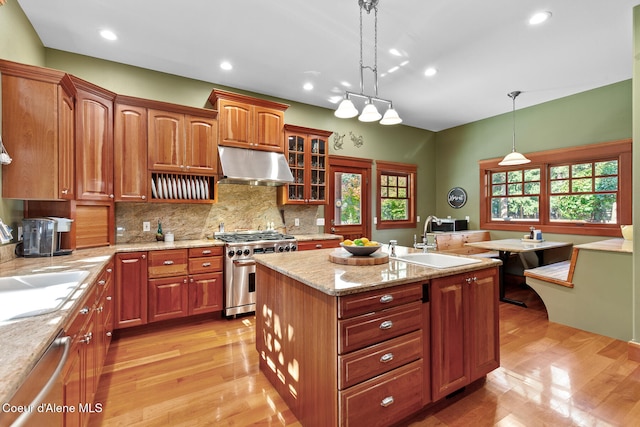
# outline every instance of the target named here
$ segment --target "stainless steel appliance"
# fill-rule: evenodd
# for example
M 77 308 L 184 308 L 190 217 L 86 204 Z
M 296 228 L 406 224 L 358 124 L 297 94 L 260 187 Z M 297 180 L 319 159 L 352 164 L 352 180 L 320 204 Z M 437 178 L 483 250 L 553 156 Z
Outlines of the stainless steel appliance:
M 23 228 L 23 255 L 26 257 L 42 257 L 71 254 L 71 249 L 61 249 L 61 233 L 70 231 L 71 224 L 72 220 L 64 218 L 49 217 L 47 218 L 26 218 L 22 220 Z
M 468 224 L 467 220 L 461 220 L 448 218 L 446 219 L 439 219 L 439 221 L 433 221 L 431 224 L 431 231 L 449 232 L 467 230 L 468 228 Z
M 63 404 L 63 389 L 61 373 L 69 355 L 71 338 L 67 336 L 61 331 L 47 349 L 13 397 L 5 404 L 5 408 L 22 408 L 18 410 L 0 411 L 0 427 L 45 426 L 63 426 L 63 412 L 51 408 L 61 408 Z
M 226 242 L 226 251 L 224 268 L 225 284 L 225 316 L 231 316 L 255 311 L 255 265 L 254 254 L 273 253 L 289 253 L 297 250 L 297 242 L 293 236 L 283 234 L 273 231 L 246 231 L 242 232 L 215 232 L 215 238 Z

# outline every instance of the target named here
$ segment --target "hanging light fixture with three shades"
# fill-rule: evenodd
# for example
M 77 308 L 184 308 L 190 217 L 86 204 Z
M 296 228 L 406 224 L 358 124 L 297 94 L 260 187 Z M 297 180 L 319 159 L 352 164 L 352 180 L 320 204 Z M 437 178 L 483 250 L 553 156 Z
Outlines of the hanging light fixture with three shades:
M 507 94 L 512 100 L 513 110 L 512 108 L 513 129 L 512 152 L 506 155 L 502 161 L 497 164 L 504 166 L 510 166 L 517 165 L 526 164 L 531 162 L 531 160 L 526 158 L 524 155 L 516 151 L 515 141 L 516 137 L 515 126 L 515 101 L 516 97 L 523 93 L 520 91 L 514 91 Z
M 392 102 L 378 97 L 377 51 L 377 15 L 378 11 L 377 7 L 379 0 L 358 0 L 360 11 L 360 93 L 346 91 L 343 99 L 334 113 L 337 118 L 351 118 L 356 116 L 360 113 L 351 100 L 352 97 L 365 99 L 365 105 L 358 118 L 361 122 L 373 122 L 378 121 L 383 125 L 392 125 L 401 123 L 402 120 L 394 108 Z M 363 43 L 362 38 L 363 28 L 362 19 L 364 10 L 369 14 L 371 10 L 374 10 L 374 63 L 373 67 L 364 65 L 363 60 Z M 374 96 L 364 94 L 364 83 L 363 81 L 365 68 L 371 70 L 374 75 Z M 382 103 L 388 106 L 383 117 L 379 112 L 374 102 Z

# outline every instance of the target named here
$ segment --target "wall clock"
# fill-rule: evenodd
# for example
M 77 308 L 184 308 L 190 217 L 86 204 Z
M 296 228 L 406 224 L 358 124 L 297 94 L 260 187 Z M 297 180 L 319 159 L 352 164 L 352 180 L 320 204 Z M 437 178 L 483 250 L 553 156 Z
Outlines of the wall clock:
M 463 188 L 459 187 L 455 187 L 450 189 L 447 196 L 448 204 L 453 208 L 460 208 L 466 204 L 467 198 L 467 193 Z

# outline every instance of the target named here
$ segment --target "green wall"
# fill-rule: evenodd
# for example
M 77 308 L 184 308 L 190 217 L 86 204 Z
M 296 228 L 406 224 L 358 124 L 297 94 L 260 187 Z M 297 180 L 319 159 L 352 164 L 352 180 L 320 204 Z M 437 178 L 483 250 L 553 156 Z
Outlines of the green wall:
M 634 37 L 633 56 L 634 60 L 633 65 L 633 132 L 634 141 L 640 140 L 640 33 L 640 6 L 636 6 L 633 11 Z M 633 303 L 634 307 L 633 314 L 633 341 L 640 344 L 640 241 L 639 243 L 640 233 L 639 227 L 634 227 L 633 254 Z M 633 207 L 633 223 L 640 224 L 640 197 L 638 197 L 638 189 L 640 189 L 640 174 L 634 172 L 633 177 L 634 198 Z M 640 150 L 634 143 L 633 154 L 633 161 L 636 166 L 640 164 Z M 638 171 L 637 166 L 633 170 Z
M 524 153 L 624 139 L 632 137 L 632 88 L 631 79 L 534 106 L 516 110 L 515 116 L 516 128 L 516 146 L 518 151 Z M 439 132 L 436 136 L 437 175 L 436 184 L 436 210 L 439 215 L 461 218 L 470 217 L 472 228 L 479 228 L 479 194 L 480 190 L 478 160 L 501 158 L 511 150 L 513 134 L 513 116 L 510 112 L 504 114 Z M 460 209 L 454 209 L 448 206 L 446 196 L 451 187 L 461 186 L 468 192 L 468 203 Z M 602 239 L 588 236 L 571 236 L 571 240 L 580 243 Z M 491 232 L 497 237 L 513 237 L 516 233 Z M 524 91 L 521 98 L 527 95 Z

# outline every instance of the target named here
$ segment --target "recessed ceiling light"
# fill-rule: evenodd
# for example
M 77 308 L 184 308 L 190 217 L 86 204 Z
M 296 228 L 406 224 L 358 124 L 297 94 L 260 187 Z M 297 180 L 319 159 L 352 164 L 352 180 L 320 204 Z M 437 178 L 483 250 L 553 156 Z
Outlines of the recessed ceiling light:
M 105 39 L 113 41 L 113 40 L 117 40 L 117 36 L 113 31 L 105 29 L 105 30 L 100 31 L 100 35 Z
M 545 11 L 544 12 L 540 12 L 533 14 L 529 20 L 529 24 L 533 25 L 537 25 L 542 23 L 548 20 L 551 16 L 551 12 Z
M 220 65 L 220 68 L 224 70 L 232 70 L 233 68 L 232 64 L 231 63 L 227 61 L 223 61 Z
M 312 83 L 311 83 L 308 82 L 303 85 L 303 89 L 309 91 L 313 89 L 314 87 Z
M 437 69 L 433 67 L 430 67 L 425 70 L 424 75 L 428 77 L 431 77 L 437 74 Z

